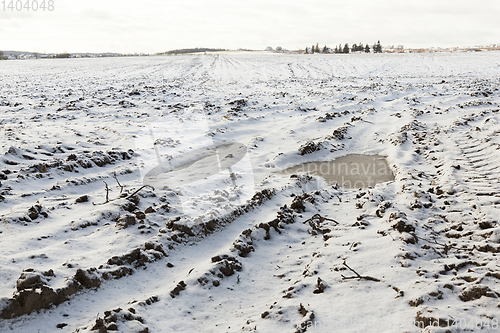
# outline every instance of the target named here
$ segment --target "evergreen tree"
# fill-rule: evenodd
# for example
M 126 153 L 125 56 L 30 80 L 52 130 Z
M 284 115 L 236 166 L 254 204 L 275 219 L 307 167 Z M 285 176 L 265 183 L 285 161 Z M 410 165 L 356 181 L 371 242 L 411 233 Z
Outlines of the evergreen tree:
M 364 49 L 365 54 L 366 53 L 370 53 L 370 47 L 367 43 Z
M 318 43 L 316 45 L 315 51 L 316 53 L 320 53 L 320 51 Z
M 349 50 L 349 46 L 347 42 L 344 46 L 343 51 L 343 53 L 349 53 L 350 49 Z
M 314 49 L 315 51 L 314 45 L 312 45 L 311 50 L 311 54 L 314 54 Z
M 306 46 L 305 50 L 305 54 L 308 54 L 308 48 Z
M 351 48 L 351 52 L 357 52 L 357 44 L 353 44 Z
M 334 52 L 336 55 L 338 52 L 338 48 L 336 45 Z
M 382 47 L 380 43 L 380 40 L 378 40 L 378 41 L 374 48 L 374 52 L 377 53 L 382 53 Z
M 323 49 L 323 53 L 328 53 L 328 49 L 326 45 L 325 45 Z

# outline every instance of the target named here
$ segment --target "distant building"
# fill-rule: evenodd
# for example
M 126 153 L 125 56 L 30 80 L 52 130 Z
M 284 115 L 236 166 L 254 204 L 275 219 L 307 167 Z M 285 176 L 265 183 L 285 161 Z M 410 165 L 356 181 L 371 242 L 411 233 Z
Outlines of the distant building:
M 273 48 L 271 46 L 267 46 L 269 47 L 266 47 L 265 51 L 273 51 Z
M 281 46 L 277 46 L 276 49 L 276 51 L 282 51 L 282 47 Z
M 8 56 L 7 60 L 16 60 L 17 58 L 17 57 L 13 55 L 9 55 L 11 56 Z

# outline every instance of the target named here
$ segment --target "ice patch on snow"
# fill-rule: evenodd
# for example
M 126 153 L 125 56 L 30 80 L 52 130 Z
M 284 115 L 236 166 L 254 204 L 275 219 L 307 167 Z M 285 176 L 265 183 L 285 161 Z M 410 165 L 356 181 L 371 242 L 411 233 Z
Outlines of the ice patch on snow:
M 394 180 L 394 175 L 387 162 L 385 156 L 375 155 L 351 154 L 334 159 L 331 161 L 321 161 L 309 162 L 285 168 L 282 172 L 286 174 L 306 173 L 312 175 L 316 175 L 322 177 L 329 185 L 333 185 L 337 184 L 344 188 L 366 188 L 375 186 L 376 184 Z

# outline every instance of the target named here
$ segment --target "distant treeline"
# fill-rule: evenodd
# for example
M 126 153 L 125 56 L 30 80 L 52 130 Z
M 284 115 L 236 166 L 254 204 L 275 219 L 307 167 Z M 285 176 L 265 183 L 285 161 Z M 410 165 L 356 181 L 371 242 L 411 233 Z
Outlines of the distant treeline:
M 382 53 L 382 47 L 379 41 L 371 46 L 369 44 L 363 45 L 363 43 L 355 44 L 354 43 L 351 47 L 347 42 L 343 47 L 341 43 L 333 49 L 326 46 L 326 44 L 321 50 L 318 43 L 314 46 L 313 44 L 311 48 L 307 47 L 305 49 L 305 54 L 324 53 L 349 53 L 360 52 L 371 53 L 369 52 L 378 53 Z
M 162 53 L 158 53 L 159 55 L 164 54 L 175 54 L 194 53 L 205 52 L 209 52 L 226 51 L 226 49 L 208 48 L 185 48 L 187 49 L 182 49 L 172 50 Z
M 66 52 L 54 54 L 41 54 L 37 52 L 28 52 L 10 51 L 6 51 L 10 53 L 9 55 L 5 55 L 5 51 L 0 50 L 0 60 L 18 59 L 22 60 L 31 59 L 58 59 L 79 58 L 102 57 L 109 57 L 124 56 L 123 54 L 113 53 L 99 53 L 95 54 L 89 53 L 81 53 L 73 54 Z

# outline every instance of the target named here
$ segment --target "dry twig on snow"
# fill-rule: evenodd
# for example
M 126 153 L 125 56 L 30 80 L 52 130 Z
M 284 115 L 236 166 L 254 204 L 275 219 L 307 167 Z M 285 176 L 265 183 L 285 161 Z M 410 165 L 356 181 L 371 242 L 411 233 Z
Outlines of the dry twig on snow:
M 345 260 L 344 259 L 343 265 L 345 266 L 355 274 L 357 275 L 355 276 L 346 277 L 343 275 L 341 275 L 344 280 L 349 279 L 363 279 L 378 282 L 380 282 L 380 280 L 376 278 L 369 276 L 362 276 L 359 274 L 353 269 L 347 265 Z

